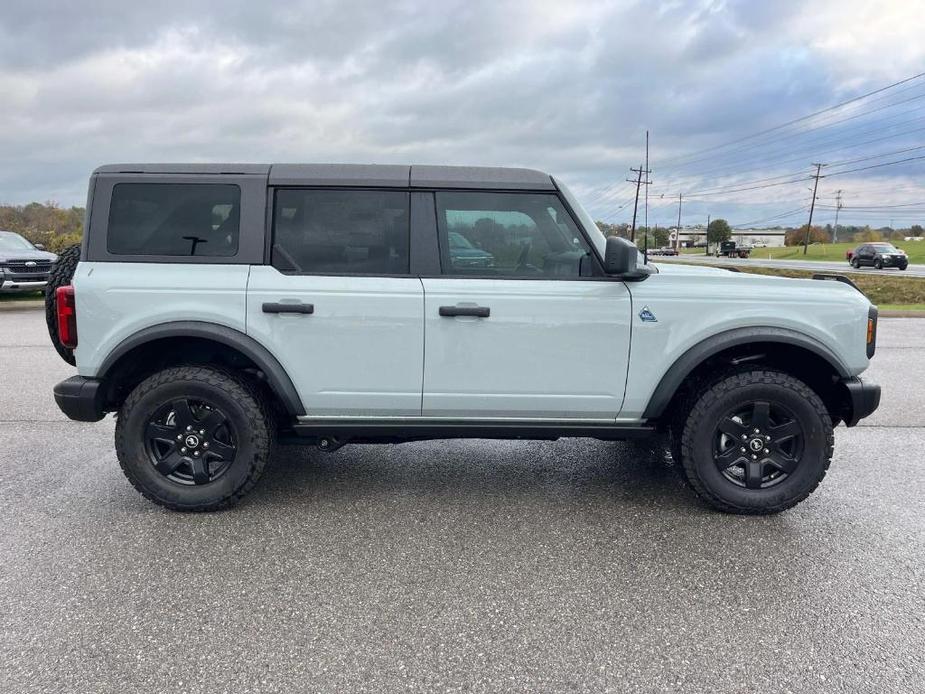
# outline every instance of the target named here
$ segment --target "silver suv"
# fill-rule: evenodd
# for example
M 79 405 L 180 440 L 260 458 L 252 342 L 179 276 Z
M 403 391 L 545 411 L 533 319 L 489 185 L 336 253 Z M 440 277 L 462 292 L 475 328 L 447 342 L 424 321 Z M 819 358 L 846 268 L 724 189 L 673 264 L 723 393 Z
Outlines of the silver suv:
M 622 441 L 667 432 L 678 472 L 708 504 L 723 511 L 750 514 L 781 512 L 809 496 L 824 476 L 833 452 L 833 429 L 840 421 L 851 427 L 878 407 L 880 388 L 859 378 L 874 351 L 878 311 L 847 282 L 780 279 L 704 268 L 651 265 L 626 239 L 604 237 L 565 184 L 543 172 L 522 169 L 425 166 L 293 165 L 132 165 L 101 166 L 91 177 L 87 233 L 51 299 L 54 338 L 64 357 L 76 360 L 78 374 L 54 387 L 57 403 L 71 419 L 94 421 L 116 411 L 115 449 L 130 482 L 150 500 L 176 510 L 210 510 L 234 504 L 258 482 L 275 441 L 304 442 L 330 452 L 345 444 L 387 443 L 450 438 L 553 439 L 570 436 Z
M 13 232 L 0 230 L 0 293 L 18 293 L 43 291 L 47 283 L 51 266 L 57 256 L 53 253 L 46 251 L 42 245 L 35 245 L 20 235 Z

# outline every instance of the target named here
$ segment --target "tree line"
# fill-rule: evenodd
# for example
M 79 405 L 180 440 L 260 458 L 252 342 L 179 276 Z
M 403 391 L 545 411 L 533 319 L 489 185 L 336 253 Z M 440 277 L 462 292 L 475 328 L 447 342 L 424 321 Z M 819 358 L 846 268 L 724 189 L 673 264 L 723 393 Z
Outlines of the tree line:
M 889 240 L 900 241 L 907 237 L 925 237 L 925 230 L 921 225 L 915 224 L 907 228 L 897 229 L 886 227 L 875 229 L 869 226 L 839 225 L 838 232 L 838 242 L 864 243 Z M 731 239 L 733 231 L 726 219 L 718 218 L 711 221 L 704 233 L 688 229 L 684 240 L 695 245 L 700 245 L 706 242 L 712 245 Z M 649 248 L 660 248 L 670 245 L 670 235 L 674 227 L 656 227 L 648 228 L 641 226 L 635 230 L 636 244 L 642 249 L 647 237 Z M 799 227 L 774 227 L 773 230 L 785 230 L 784 242 L 786 246 L 802 245 L 808 228 L 805 224 Z M 628 239 L 632 237 L 630 224 L 612 224 L 597 220 L 596 224 L 605 236 L 619 236 Z M 832 243 L 834 238 L 834 227 L 830 224 L 823 226 L 813 226 L 809 233 L 809 243 Z
M 81 207 L 62 208 L 52 201 L 46 204 L 34 203 L 23 205 L 0 205 L 0 230 L 10 231 L 20 234 L 34 244 L 43 244 L 48 251 L 59 252 L 72 245 L 79 243 L 82 237 L 85 210 Z

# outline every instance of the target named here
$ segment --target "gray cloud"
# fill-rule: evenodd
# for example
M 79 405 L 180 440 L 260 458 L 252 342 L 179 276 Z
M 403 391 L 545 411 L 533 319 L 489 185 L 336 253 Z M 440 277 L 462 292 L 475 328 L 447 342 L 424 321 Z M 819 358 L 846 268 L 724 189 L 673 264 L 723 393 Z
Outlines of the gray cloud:
M 104 161 L 151 160 L 345 161 L 478 163 L 537 166 L 560 174 L 585 193 L 594 212 L 606 216 L 628 191 L 607 189 L 640 160 L 645 128 L 653 133 L 653 160 L 662 189 L 710 185 L 687 170 L 657 172 L 659 160 L 731 139 L 831 104 L 848 94 L 909 74 L 921 51 L 896 62 L 890 74 L 845 72 L 844 60 L 833 59 L 834 44 L 807 39 L 814 26 L 804 3 L 699 0 L 688 2 L 376 2 L 340 1 L 290 2 L 269 7 L 252 1 L 163 0 L 146 4 L 105 1 L 82 3 L 6 2 L 0 22 L 0 201 L 57 200 L 65 204 L 82 203 L 88 172 Z M 691 205 L 692 214 L 707 210 L 746 217 L 786 198 L 772 188 L 766 195 Z

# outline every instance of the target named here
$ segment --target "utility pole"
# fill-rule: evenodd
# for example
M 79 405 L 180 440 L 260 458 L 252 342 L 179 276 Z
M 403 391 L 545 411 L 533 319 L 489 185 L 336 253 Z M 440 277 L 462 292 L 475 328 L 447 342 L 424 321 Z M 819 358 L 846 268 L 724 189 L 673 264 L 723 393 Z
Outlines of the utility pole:
M 705 237 L 705 255 L 709 255 L 709 229 L 711 218 L 709 214 L 708 215 Z
M 643 167 L 641 163 L 638 169 L 634 168 L 629 169 L 633 172 L 637 173 L 636 182 L 636 191 L 634 205 L 633 217 L 631 229 L 631 241 L 635 242 L 635 232 L 640 188 L 642 181 Z M 627 182 L 633 182 L 633 180 L 628 178 Z
M 647 129 L 646 134 L 646 154 L 645 158 L 646 178 L 645 199 L 644 216 L 646 231 L 644 241 L 644 264 L 648 264 L 648 238 L 649 234 L 647 213 L 648 215 L 648 186 L 651 182 L 648 177 L 648 176 L 651 171 L 649 168 L 649 132 Z
M 814 175 L 815 180 L 808 223 L 806 232 L 804 236 L 804 243 L 803 254 L 806 255 L 808 251 L 808 242 L 810 234 L 816 196 L 821 169 L 825 165 L 821 163 L 814 163 L 817 169 L 815 176 Z
M 678 220 L 676 233 L 675 246 L 676 250 L 680 249 L 681 218 L 682 196 L 679 192 L 679 197 Z
M 836 208 L 834 228 L 833 237 L 833 243 L 837 243 L 838 221 L 839 213 L 843 206 L 842 201 L 842 196 L 843 190 L 839 189 L 836 193 Z

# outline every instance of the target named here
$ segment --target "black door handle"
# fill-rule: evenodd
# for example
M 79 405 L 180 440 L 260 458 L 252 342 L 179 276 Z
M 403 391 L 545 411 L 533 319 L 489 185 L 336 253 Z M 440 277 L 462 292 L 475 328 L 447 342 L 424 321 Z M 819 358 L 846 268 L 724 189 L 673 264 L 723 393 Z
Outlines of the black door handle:
M 314 314 L 314 304 L 296 303 L 285 303 L 267 302 L 262 304 L 262 311 L 265 313 L 284 313 L 307 314 Z
M 439 315 L 443 317 L 468 316 L 486 318 L 490 316 L 490 308 L 479 306 L 439 306 Z

